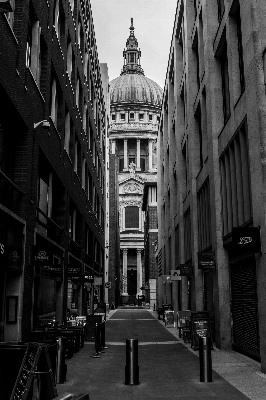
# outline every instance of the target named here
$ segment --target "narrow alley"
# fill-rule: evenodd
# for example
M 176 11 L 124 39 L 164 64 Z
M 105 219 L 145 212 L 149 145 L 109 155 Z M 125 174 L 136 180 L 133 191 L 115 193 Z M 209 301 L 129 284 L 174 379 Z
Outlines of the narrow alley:
M 244 391 L 249 390 L 243 386 L 248 382 L 244 375 L 248 373 L 249 381 L 250 396 L 246 396 L 238 390 L 214 370 L 212 374 L 213 382 L 205 383 L 200 383 L 198 351 L 191 350 L 189 344 L 184 344 L 182 339 L 178 339 L 177 328 L 165 328 L 163 322 L 157 319 L 157 313 L 149 310 L 124 308 L 111 312 L 106 324 L 106 344 L 109 348 L 98 358 L 90 357 L 95 353 L 94 342 L 87 341 L 82 349 L 71 359 L 67 361 L 68 369 L 66 383 L 56 386 L 60 399 L 69 394 L 76 394 L 87 393 L 90 400 L 101 400 L 170 399 L 249 399 L 261 399 L 266 397 L 266 388 L 265 379 L 254 373 L 254 380 L 251 373 L 255 371 L 255 362 L 249 359 L 247 363 L 241 359 L 236 360 L 235 355 L 230 357 L 230 353 L 226 354 L 216 349 L 212 351 L 213 365 L 230 370 L 230 364 L 236 381 L 241 387 L 241 378 Z M 125 385 L 126 343 L 126 339 L 138 339 L 139 385 Z

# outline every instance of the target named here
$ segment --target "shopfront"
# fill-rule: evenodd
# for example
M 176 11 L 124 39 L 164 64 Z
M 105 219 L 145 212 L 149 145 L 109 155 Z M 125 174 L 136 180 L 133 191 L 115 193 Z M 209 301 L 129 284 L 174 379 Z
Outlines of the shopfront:
M 55 319 L 59 322 L 63 321 L 65 317 L 63 306 L 63 295 L 64 291 L 63 282 L 63 263 L 64 249 L 54 243 L 49 241 L 40 235 L 37 235 L 36 240 L 36 244 L 32 249 L 32 264 L 34 268 L 34 292 L 33 315 L 33 322 L 34 328 Z
M 257 281 L 255 256 L 253 256 L 230 263 L 231 284 L 231 301 L 232 323 L 232 341 L 235 349 L 246 353 L 259 359 L 260 357 L 259 317 L 258 312 Z
M 15 216 L 0 209 L 0 341 L 20 340 L 21 336 L 21 315 L 23 288 L 23 273 L 24 247 L 24 230 L 25 226 L 24 221 Z

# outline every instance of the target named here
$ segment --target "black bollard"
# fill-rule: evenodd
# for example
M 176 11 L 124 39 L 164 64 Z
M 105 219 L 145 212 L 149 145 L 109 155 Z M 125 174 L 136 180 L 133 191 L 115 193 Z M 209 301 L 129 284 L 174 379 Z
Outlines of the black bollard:
M 108 349 L 107 345 L 106 347 L 105 344 L 105 321 L 103 321 L 101 325 L 101 349 Z
M 199 337 L 199 351 L 200 371 L 200 382 L 212 382 L 212 367 L 211 348 L 212 344 L 211 343 L 211 338 L 207 336 L 208 337 Z
M 66 379 L 66 369 L 67 367 L 65 362 L 66 342 L 66 338 L 64 337 L 59 337 L 57 341 L 58 346 L 57 359 L 57 364 L 56 379 L 56 383 L 59 384 L 64 383 L 64 382 Z
M 100 358 L 101 347 L 100 336 L 100 327 L 97 322 L 95 325 L 95 354 L 90 357 L 94 358 Z
M 125 384 L 128 385 L 138 385 L 139 383 L 139 376 L 138 355 L 138 339 L 126 339 L 126 357 L 125 378 Z

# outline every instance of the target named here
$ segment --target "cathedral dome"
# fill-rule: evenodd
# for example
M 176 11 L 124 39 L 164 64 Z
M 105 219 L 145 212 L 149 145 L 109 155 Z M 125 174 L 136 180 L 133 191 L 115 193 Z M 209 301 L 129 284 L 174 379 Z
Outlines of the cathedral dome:
M 129 103 L 133 103 L 149 105 L 157 106 L 157 107 L 161 106 L 162 98 L 162 90 L 160 86 L 156 83 L 142 74 L 136 73 L 125 73 L 110 82 L 110 101 L 112 105 L 117 104 Z
M 133 19 L 131 17 L 130 35 L 126 43 L 126 48 L 123 52 L 124 64 L 121 75 L 110 82 L 110 99 L 111 105 L 122 105 L 132 103 L 136 105 L 149 105 L 158 108 L 161 106 L 163 92 L 160 86 L 155 82 L 145 76 L 140 64 L 141 51 L 138 47 L 138 42 L 134 34 Z

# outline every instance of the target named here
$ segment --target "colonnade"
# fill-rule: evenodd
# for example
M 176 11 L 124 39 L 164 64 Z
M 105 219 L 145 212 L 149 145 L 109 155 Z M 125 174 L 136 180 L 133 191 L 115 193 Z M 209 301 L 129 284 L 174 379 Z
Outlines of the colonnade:
M 149 138 L 148 141 L 148 156 L 149 154 L 148 163 L 148 169 L 149 171 L 153 169 L 152 161 L 153 159 L 153 152 L 152 145 L 154 141 L 154 139 Z M 128 168 L 128 139 L 124 139 L 124 169 L 127 170 Z M 137 143 L 136 168 L 136 170 L 140 170 L 140 152 L 141 154 L 140 147 L 140 143 L 141 139 L 136 139 Z

